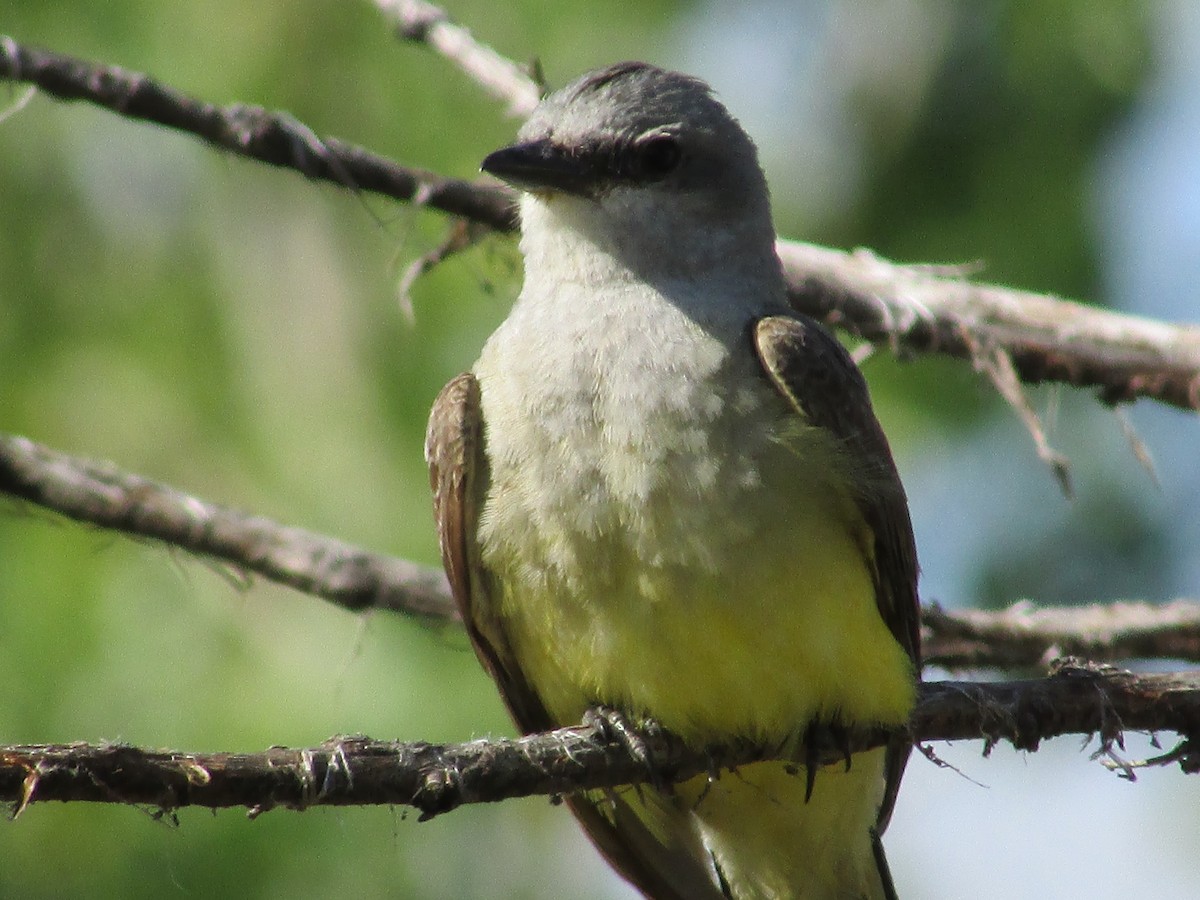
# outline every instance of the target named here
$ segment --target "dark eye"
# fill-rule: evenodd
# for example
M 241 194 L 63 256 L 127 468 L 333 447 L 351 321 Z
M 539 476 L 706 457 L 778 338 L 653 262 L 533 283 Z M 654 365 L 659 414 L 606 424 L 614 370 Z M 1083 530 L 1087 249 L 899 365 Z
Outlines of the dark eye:
M 670 135 L 658 135 L 639 142 L 636 147 L 638 173 L 641 177 L 652 180 L 664 177 L 674 170 L 680 163 L 682 155 L 677 138 Z

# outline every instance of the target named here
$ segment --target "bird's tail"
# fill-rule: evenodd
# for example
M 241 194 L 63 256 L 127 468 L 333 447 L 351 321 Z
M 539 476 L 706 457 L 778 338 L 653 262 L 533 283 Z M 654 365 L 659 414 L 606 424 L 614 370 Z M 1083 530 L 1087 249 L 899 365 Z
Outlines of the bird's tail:
M 896 893 L 875 823 L 884 789 L 884 750 L 855 755 L 850 771 L 834 765 L 818 771 L 811 797 L 806 798 L 805 773 L 783 763 L 762 763 L 742 768 L 715 781 L 699 785 L 691 807 L 698 830 L 711 858 L 724 894 L 734 900 L 896 900 Z
M 872 848 L 879 880 L 879 890 L 878 894 L 879 900 L 898 900 L 895 888 L 887 861 L 881 837 L 878 831 L 872 827 L 871 832 Z

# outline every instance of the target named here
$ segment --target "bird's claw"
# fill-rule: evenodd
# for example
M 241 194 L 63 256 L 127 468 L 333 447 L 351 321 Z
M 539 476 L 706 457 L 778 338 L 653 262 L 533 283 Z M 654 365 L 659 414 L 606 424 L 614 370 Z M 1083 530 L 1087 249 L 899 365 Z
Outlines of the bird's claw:
M 583 723 L 597 729 L 605 741 L 621 746 L 648 772 L 650 785 L 658 789 L 665 787 L 649 742 L 661 732 L 661 727 L 654 719 L 645 719 L 638 725 L 625 713 L 615 708 L 603 705 L 596 705 L 585 711 Z
M 827 721 L 814 720 L 809 723 L 804 732 L 804 761 L 806 776 L 805 803 L 809 801 L 813 792 L 817 770 L 823 766 L 831 750 L 836 750 L 843 756 L 845 771 L 850 771 L 852 760 L 848 731 L 838 718 Z

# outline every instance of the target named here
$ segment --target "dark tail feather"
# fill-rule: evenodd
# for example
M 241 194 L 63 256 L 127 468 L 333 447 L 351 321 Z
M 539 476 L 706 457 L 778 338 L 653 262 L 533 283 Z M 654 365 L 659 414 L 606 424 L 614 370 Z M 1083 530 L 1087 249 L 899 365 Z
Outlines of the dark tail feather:
M 886 858 L 880 834 L 877 830 L 871 828 L 871 837 L 873 853 L 880 878 L 883 900 L 898 900 L 894 884 Z

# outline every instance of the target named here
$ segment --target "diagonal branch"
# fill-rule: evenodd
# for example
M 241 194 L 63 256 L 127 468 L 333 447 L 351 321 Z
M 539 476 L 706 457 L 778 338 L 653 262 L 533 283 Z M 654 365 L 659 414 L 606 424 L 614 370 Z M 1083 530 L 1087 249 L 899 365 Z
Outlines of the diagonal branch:
M 794 307 L 873 342 L 910 355 L 937 353 L 971 361 L 973 345 L 1006 352 L 1022 382 L 1054 381 L 1098 390 L 1103 401 L 1114 404 L 1144 397 L 1189 410 L 1200 409 L 1200 327 L 1170 324 L 1099 309 L 1049 296 L 946 276 L 928 267 L 894 264 L 866 251 L 846 252 L 783 239 L 778 245 Z M 464 181 L 397 164 L 335 138 L 322 138 L 289 116 L 242 105 L 220 107 L 191 98 L 138 73 L 21 46 L 11 38 L 0 36 L 0 78 L 34 84 L 58 100 L 85 100 L 125 115 L 189 132 L 222 149 L 347 188 L 373 192 L 466 218 L 499 231 L 511 231 L 516 223 L 513 196 L 507 189 L 493 183 Z
M 0 492 L 84 523 L 167 544 L 320 597 L 352 611 L 376 608 L 432 620 L 459 620 L 445 577 L 440 570 L 358 548 L 337 540 L 229 509 L 112 466 L 63 454 L 25 438 L 0 434 Z M 1169 658 L 1200 662 L 1200 602 L 1179 600 L 1169 604 L 1127 603 L 1041 609 L 1024 602 L 1002 611 L 923 609 L 923 654 L 927 664 L 949 669 L 1030 667 L 1044 665 L 1056 656 L 1075 655 L 1099 661 Z
M 69 457 L 21 437 L 0 435 L 0 493 L 22 499 L 77 520 L 134 536 L 161 541 L 328 600 L 352 611 L 379 607 L 431 619 L 458 619 L 443 572 L 355 547 L 340 541 L 212 504 L 172 488 L 102 463 Z
M 341 187 L 377 193 L 403 201 L 420 203 L 450 214 L 462 216 L 500 230 L 511 230 L 515 225 L 511 192 L 493 184 L 475 184 L 415 168 L 402 166 L 334 137 L 322 138 L 286 113 L 270 112 L 258 106 L 235 104 L 224 107 L 204 102 L 158 82 L 144 74 L 20 45 L 9 36 L 0 35 L 0 78 L 33 84 L 50 96 L 63 101 L 84 100 L 131 119 L 147 121 L 195 135 L 222 150 L 282 168 L 293 169 L 311 179 L 329 181 Z
M 513 117 L 527 118 L 539 101 L 541 92 L 537 84 L 513 62 L 475 39 L 468 29 L 453 22 L 445 10 L 423 0 L 375 0 L 375 4 L 395 25 L 397 33 L 407 40 L 425 43 L 458 66 L 490 94 L 508 105 L 507 113 Z
M 780 750 L 745 741 L 719 747 L 693 748 L 657 729 L 645 733 L 653 765 L 649 768 L 622 744 L 607 741 L 594 726 L 578 726 L 518 739 L 492 739 L 454 745 L 373 741 L 361 736 L 336 738 L 310 749 L 273 748 L 257 754 L 157 752 L 119 745 L 45 745 L 0 747 L 0 800 L 14 804 L 15 815 L 36 801 L 83 801 L 147 805 L 166 813 L 188 805 L 215 808 L 245 806 L 255 815 L 277 806 L 300 809 L 324 805 L 382 804 L 412 806 L 428 818 L 466 804 L 659 781 L 671 783 L 765 759 L 807 760 L 806 747 L 782 757 Z M 1076 733 L 1100 735 L 1100 754 L 1115 757 L 1126 730 L 1171 730 L 1185 739 L 1168 757 L 1186 772 L 1198 771 L 1200 758 L 1193 741 L 1200 733 L 1200 673 L 1140 675 L 1108 668 L 1064 665 L 1045 679 L 994 683 L 952 682 L 924 684 L 909 728 L 914 741 L 985 739 L 985 753 L 1001 739 L 1031 751 L 1048 737 Z M 847 749 L 856 752 L 884 744 L 889 734 L 881 728 L 847 732 L 845 745 L 812 748 L 824 764 L 840 764 Z M 1131 777 L 1129 763 L 1118 767 Z

